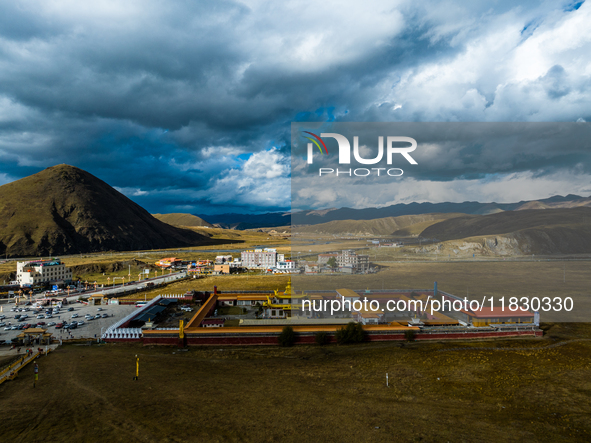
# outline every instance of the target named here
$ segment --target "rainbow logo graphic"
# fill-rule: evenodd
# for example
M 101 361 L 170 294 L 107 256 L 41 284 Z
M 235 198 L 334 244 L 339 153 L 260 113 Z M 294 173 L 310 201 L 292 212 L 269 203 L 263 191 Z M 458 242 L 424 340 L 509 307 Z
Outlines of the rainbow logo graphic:
M 327 147 L 320 137 L 315 134 L 312 133 L 307 131 L 303 131 L 304 133 L 312 135 L 314 138 L 309 137 L 307 136 L 303 136 L 306 138 L 311 141 L 317 146 L 321 153 L 321 154 L 325 154 L 328 155 Z M 318 141 L 321 143 L 324 148 L 324 152 L 318 142 Z

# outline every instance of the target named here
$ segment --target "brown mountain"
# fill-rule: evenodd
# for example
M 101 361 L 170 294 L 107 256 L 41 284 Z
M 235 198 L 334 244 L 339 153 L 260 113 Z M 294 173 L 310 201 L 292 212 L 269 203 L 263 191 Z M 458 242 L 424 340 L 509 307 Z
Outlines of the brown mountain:
M 423 228 L 416 232 L 416 235 L 429 225 L 444 220 L 460 216 L 464 214 L 423 214 L 419 215 L 409 215 L 394 217 L 388 217 L 371 220 L 337 220 L 319 224 L 304 226 L 299 226 L 293 229 L 298 233 L 309 233 L 322 234 L 341 235 L 348 234 L 361 236 L 390 235 L 405 236 L 413 234 L 413 227 L 419 225 Z
M 152 214 L 154 217 L 163 222 L 173 226 L 181 227 L 185 226 L 190 227 L 212 227 L 213 225 L 199 217 L 191 214 L 183 213 L 170 213 L 168 214 Z
M 420 235 L 425 238 L 432 238 L 441 241 L 449 241 L 463 239 L 473 239 L 477 237 L 494 237 L 512 239 L 522 252 L 541 254 L 564 254 L 591 253 L 591 208 L 582 206 L 573 208 L 543 209 L 545 210 L 534 209 L 514 211 L 507 211 L 489 215 L 466 215 L 437 223 L 426 228 Z M 500 241 L 493 238 L 491 241 Z
M 86 171 L 67 165 L 58 165 L 17 181 L 0 186 L 0 256 L 41 256 L 111 250 L 135 250 L 195 246 L 213 242 L 209 238 L 191 231 L 173 227 L 154 218 L 147 211 L 101 180 Z

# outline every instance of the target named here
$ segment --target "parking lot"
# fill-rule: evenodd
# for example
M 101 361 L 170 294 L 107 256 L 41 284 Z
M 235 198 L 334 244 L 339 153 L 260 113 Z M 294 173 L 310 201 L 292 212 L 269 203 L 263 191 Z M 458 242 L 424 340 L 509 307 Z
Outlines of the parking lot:
M 34 306 L 18 306 L 23 309 L 28 307 L 29 311 L 11 311 L 14 305 L 2 305 L 3 312 L 0 312 L 0 317 L 5 316 L 5 318 L 0 320 L 0 324 L 5 323 L 5 326 L 0 326 L 0 343 L 11 340 L 20 334 L 25 330 L 5 330 L 6 327 L 23 324 L 29 324 L 33 327 L 41 327 L 53 334 L 55 338 L 93 338 L 98 337 L 111 325 L 115 323 L 136 309 L 134 305 L 109 305 L 93 306 L 75 302 L 63 306 L 58 313 L 46 319 L 46 312 L 53 309 L 45 306 L 41 311 L 36 311 Z M 84 322 L 73 329 L 59 329 L 54 326 L 47 326 L 51 323 L 70 323 L 74 321 Z M 14 316 L 27 314 L 26 320 L 19 322 Z M 87 319 L 86 314 L 91 315 L 94 319 Z M 40 322 L 44 321 L 45 325 L 35 326 Z M 44 318 L 36 318 L 42 314 Z M 95 318 L 99 313 L 101 318 Z

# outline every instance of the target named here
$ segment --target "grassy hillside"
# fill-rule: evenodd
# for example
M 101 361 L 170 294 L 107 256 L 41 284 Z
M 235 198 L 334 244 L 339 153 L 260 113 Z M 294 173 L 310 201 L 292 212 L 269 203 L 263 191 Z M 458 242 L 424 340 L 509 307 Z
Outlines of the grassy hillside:
M 589 341 L 570 340 L 570 336 L 589 338 L 589 325 L 545 325 L 546 337 L 542 339 L 501 340 L 496 342 L 382 343 L 342 346 L 298 346 L 291 348 L 254 346 L 236 347 L 192 347 L 181 353 L 175 347 L 122 345 L 64 346 L 39 360 L 40 376 L 34 389 L 32 364 L 25 368 L 16 380 L 0 385 L 0 411 L 5 418 L 2 427 L 3 442 L 56 441 L 165 442 L 184 441 L 215 442 L 491 442 L 589 442 L 591 431 L 590 417 Z M 140 359 L 140 381 L 133 381 L 136 354 Z M 264 388 L 280 374 L 282 380 L 270 389 Z M 387 388 L 384 374 L 391 376 Z
M 568 209 L 555 209 L 510 211 L 483 216 L 469 215 L 458 217 L 451 220 L 445 220 L 428 227 L 421 233 L 422 237 L 448 241 L 461 239 L 479 242 L 484 242 L 483 246 L 494 248 L 500 243 L 513 243 L 513 247 L 527 254 L 578 254 L 591 252 L 591 208 L 583 207 Z M 497 238 L 490 238 L 490 236 L 500 236 Z
M 179 227 L 183 227 L 204 226 L 209 227 L 213 226 L 213 225 L 199 217 L 191 214 L 181 213 L 172 213 L 168 214 L 151 214 L 156 218 L 161 221 L 170 225 Z
M 332 234 L 339 235 L 343 234 L 364 235 L 370 236 L 377 235 L 391 235 L 395 232 L 399 235 L 415 235 L 420 232 L 428 226 L 439 221 L 461 216 L 463 214 L 425 214 L 421 215 L 408 215 L 396 217 L 388 217 L 371 220 L 339 220 L 315 225 L 305 226 L 300 226 L 293 229 L 299 233 Z M 422 229 L 418 230 L 412 227 L 420 224 Z
M 41 256 L 112 250 L 133 250 L 194 246 L 215 242 L 209 238 L 194 232 L 173 227 L 154 218 L 148 212 L 101 180 L 83 170 L 67 165 L 58 165 L 17 181 L 0 186 L 0 255 L 17 256 Z

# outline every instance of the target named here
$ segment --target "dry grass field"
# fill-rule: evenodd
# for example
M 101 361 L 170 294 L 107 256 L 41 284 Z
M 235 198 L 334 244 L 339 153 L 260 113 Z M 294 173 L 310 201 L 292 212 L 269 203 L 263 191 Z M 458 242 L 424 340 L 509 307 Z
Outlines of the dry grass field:
M 39 360 L 40 380 L 33 389 L 33 368 L 27 366 L 16 381 L 0 384 L 1 440 L 9 442 L 63 441 L 90 442 L 306 442 L 310 441 L 343 442 L 407 442 L 582 442 L 591 440 L 591 341 L 572 340 L 583 336 L 591 338 L 590 325 L 547 325 L 544 339 L 434 343 L 391 343 L 338 346 L 190 348 L 186 353 L 173 348 L 124 345 L 65 346 Z M 136 353 L 140 358 L 140 380 L 133 381 Z M 390 387 L 385 387 L 385 373 L 390 375 Z
M 496 302 L 499 297 L 572 297 L 576 306 L 570 318 L 576 313 L 580 321 L 588 321 L 591 316 L 591 274 L 590 261 L 538 261 L 504 261 L 482 262 L 416 262 L 382 263 L 383 269 L 376 274 L 360 275 L 302 275 L 293 277 L 294 287 L 307 290 L 343 288 L 362 289 L 431 289 L 437 280 L 439 289 L 458 296 L 478 299 L 494 297 Z M 542 319 L 550 320 L 565 317 L 555 317 L 542 313 Z
M 198 247 L 162 250 L 146 251 L 109 252 L 90 254 L 83 254 L 68 256 L 61 256 L 66 266 L 83 268 L 80 272 L 74 273 L 84 280 L 91 282 L 97 281 L 98 284 L 111 284 L 116 276 L 118 284 L 122 283 L 121 276 L 128 280 L 129 266 L 124 264 L 124 269 L 116 270 L 109 270 L 104 274 L 93 270 L 97 265 L 108 269 L 121 263 L 131 262 L 131 278 L 137 280 L 139 272 L 147 266 L 141 265 L 135 265 L 133 261 L 139 261 L 151 265 L 162 258 L 173 256 L 183 260 L 213 260 L 215 256 L 227 253 L 239 257 L 239 251 L 256 247 L 274 247 L 281 253 L 289 254 L 291 250 L 289 240 L 263 232 L 230 230 L 228 229 L 189 227 L 188 228 L 217 240 L 228 240 L 226 244 L 211 245 Z M 3 280 L 9 281 L 11 273 L 16 273 L 16 264 L 13 259 L 4 263 L 0 263 L 0 285 Z M 149 276 L 154 277 L 154 269 Z
M 580 320 L 587 321 L 591 312 L 591 274 L 588 261 L 578 261 L 560 262 L 555 261 L 525 262 L 521 261 L 511 262 L 495 261 L 497 262 L 416 262 L 382 263 L 383 269 L 376 274 L 360 275 L 295 275 L 291 277 L 294 287 L 308 291 L 323 289 L 348 288 L 357 289 L 430 289 L 437 280 L 439 289 L 459 296 L 479 299 L 493 297 L 496 303 L 501 296 L 510 297 L 534 296 L 539 297 L 572 297 L 575 303 L 576 313 Z M 229 290 L 283 289 L 290 277 L 285 275 L 225 275 L 186 280 L 147 292 L 148 299 L 160 294 L 170 294 L 183 293 L 189 290 L 212 291 L 215 285 L 220 291 Z M 542 319 L 554 319 L 548 314 L 542 314 Z

